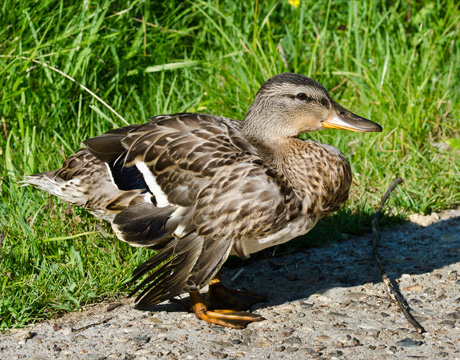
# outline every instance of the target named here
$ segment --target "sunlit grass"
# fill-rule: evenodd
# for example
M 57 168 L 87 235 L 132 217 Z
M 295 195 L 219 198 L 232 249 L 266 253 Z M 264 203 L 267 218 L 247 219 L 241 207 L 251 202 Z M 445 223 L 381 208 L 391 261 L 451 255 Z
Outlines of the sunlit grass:
M 456 147 L 460 119 L 458 77 L 460 70 L 460 10 L 456 0 L 414 1 L 409 13 L 407 2 L 299 1 L 295 7 L 287 1 L 248 2 L 214 1 L 125 2 L 123 6 L 110 1 L 69 4 L 63 1 L 6 1 L 0 7 L 0 183 L 1 189 L 0 226 L 7 234 L 0 246 L 0 328 L 19 327 L 33 321 L 77 308 L 86 303 L 126 292 L 131 270 L 149 255 L 116 240 L 109 227 L 77 208 L 71 215 L 67 206 L 34 189 L 19 187 L 18 182 L 24 175 L 57 168 L 66 156 L 77 150 L 84 139 L 124 125 L 123 121 L 81 86 L 87 87 L 130 123 L 141 123 L 158 114 L 190 111 L 209 113 L 242 119 L 260 85 L 270 76 L 286 71 L 308 75 L 321 82 L 337 102 L 352 111 L 380 123 L 385 130 L 379 134 L 360 134 L 336 131 L 326 131 L 304 135 L 336 146 L 348 156 L 354 173 L 354 183 L 349 201 L 339 214 L 325 221 L 328 226 L 315 230 L 313 237 L 332 239 L 343 233 L 355 234 L 368 229 L 369 215 L 379 201 L 382 194 L 397 175 L 405 180 L 389 201 L 392 214 L 427 213 L 457 206 L 460 201 L 460 156 Z M 76 80 L 79 85 L 38 61 L 54 67 Z M 452 144 L 452 150 L 441 144 Z

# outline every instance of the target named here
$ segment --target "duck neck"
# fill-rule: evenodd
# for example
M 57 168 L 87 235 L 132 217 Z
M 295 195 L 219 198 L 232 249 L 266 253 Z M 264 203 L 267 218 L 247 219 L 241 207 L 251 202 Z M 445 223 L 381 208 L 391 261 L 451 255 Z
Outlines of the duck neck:
M 273 134 L 263 132 L 257 133 L 251 132 L 245 133 L 243 127 L 243 132 L 247 141 L 256 148 L 260 157 L 268 164 L 274 168 L 277 172 L 281 172 L 282 157 L 280 153 L 281 150 L 284 146 L 284 142 L 281 138 L 273 136 Z
M 290 127 L 285 125 L 289 121 L 281 121 L 278 116 L 273 113 L 267 112 L 264 107 L 259 104 L 253 104 L 248 111 L 243 122 L 242 131 L 246 139 L 259 150 L 261 156 L 268 161 L 275 158 L 277 153 L 282 150 L 287 140 L 291 139 L 297 136 L 296 130 Z
M 255 127 L 252 123 L 245 120 L 242 130 L 245 137 L 258 151 L 258 154 L 266 164 L 267 164 L 282 178 L 286 179 L 292 188 L 299 188 L 298 192 L 302 192 L 302 186 L 296 181 L 298 176 L 292 176 L 292 161 L 296 161 L 303 162 L 303 155 L 298 153 L 300 148 L 304 147 L 301 140 L 294 137 L 286 137 L 278 136 L 279 132 L 275 131 L 267 124 L 266 128 Z M 303 168 L 303 164 L 299 164 L 300 165 L 293 168 Z

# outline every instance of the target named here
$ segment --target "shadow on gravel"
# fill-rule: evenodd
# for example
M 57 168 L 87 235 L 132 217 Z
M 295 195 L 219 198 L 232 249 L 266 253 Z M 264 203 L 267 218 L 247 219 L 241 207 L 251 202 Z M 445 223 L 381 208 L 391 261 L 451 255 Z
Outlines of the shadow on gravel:
M 240 261 L 238 267 L 230 260 L 230 267 L 223 267 L 223 280 L 226 285 L 236 288 L 242 288 L 268 296 L 268 301 L 253 306 L 253 310 L 282 304 L 286 302 L 306 299 L 313 294 L 321 294 L 334 287 L 348 287 L 381 282 L 380 274 L 372 254 L 372 233 L 363 236 L 355 237 L 325 246 L 307 249 L 300 249 L 288 255 L 268 259 Z M 430 223 L 425 227 L 411 221 L 390 230 L 382 230 L 379 251 L 388 275 L 393 280 L 400 278 L 404 274 L 412 275 L 430 272 L 460 261 L 460 215 Z M 152 311 L 183 311 L 185 308 L 175 303 L 164 303 L 151 308 Z M 244 269 L 234 282 L 230 281 L 242 268 Z

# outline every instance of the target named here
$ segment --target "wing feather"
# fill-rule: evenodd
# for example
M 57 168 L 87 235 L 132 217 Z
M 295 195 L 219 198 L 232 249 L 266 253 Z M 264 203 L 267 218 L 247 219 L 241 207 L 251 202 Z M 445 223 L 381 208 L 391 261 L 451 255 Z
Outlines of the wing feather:
M 256 149 L 245 140 L 240 131 L 240 123 L 231 120 L 212 116 L 192 114 L 178 114 L 156 117 L 149 123 L 139 126 L 130 127 L 122 131 L 109 133 L 85 142 L 93 155 L 104 161 L 109 161 L 116 165 L 111 167 L 115 184 L 125 184 L 129 188 L 145 184 L 153 198 L 157 191 L 166 197 L 162 208 L 145 196 L 145 202 L 124 209 L 114 218 L 113 227 L 121 239 L 135 246 L 149 246 L 160 250 L 155 256 L 134 271 L 133 280 L 149 274 L 133 291 L 141 291 L 136 301 L 136 307 L 144 308 L 178 295 L 184 292 L 198 289 L 216 274 L 234 247 L 239 248 L 235 241 L 243 236 L 252 237 L 262 236 L 268 232 L 274 232 L 287 221 L 286 208 L 290 206 L 293 214 L 299 206 L 289 187 L 276 176 L 271 168 L 265 167 Z M 119 176 L 131 172 L 133 179 L 126 181 L 118 180 Z M 242 256 L 247 255 L 242 248 L 239 252 Z M 278 211 L 266 211 L 274 208 Z M 107 153 L 102 153 L 107 146 Z

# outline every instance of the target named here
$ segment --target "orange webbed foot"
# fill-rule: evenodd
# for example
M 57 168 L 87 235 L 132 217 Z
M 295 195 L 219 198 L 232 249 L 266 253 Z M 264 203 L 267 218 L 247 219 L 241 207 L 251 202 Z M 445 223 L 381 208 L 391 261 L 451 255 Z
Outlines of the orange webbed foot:
M 250 323 L 265 320 L 262 316 L 248 312 L 239 311 L 224 309 L 208 310 L 207 306 L 204 303 L 200 293 L 196 291 L 194 292 L 190 292 L 190 297 L 193 311 L 195 312 L 196 317 L 209 323 L 217 324 L 223 326 L 238 329 L 243 329 Z

